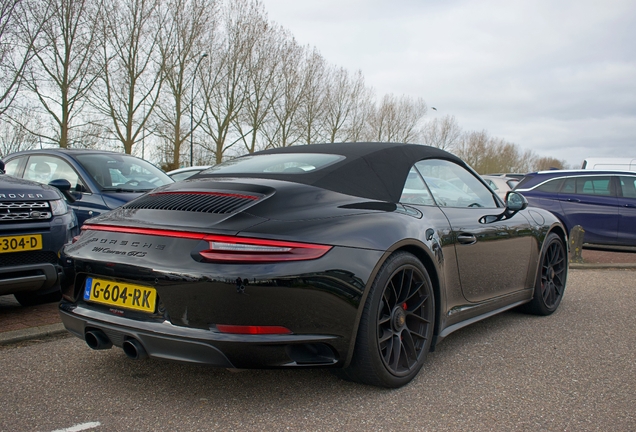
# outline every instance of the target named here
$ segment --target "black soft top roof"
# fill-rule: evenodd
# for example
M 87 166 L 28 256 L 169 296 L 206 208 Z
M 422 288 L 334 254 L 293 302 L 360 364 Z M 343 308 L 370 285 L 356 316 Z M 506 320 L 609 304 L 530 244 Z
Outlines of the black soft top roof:
M 425 145 L 389 143 L 361 143 L 338 143 L 303 145 L 272 149 L 254 153 L 253 155 L 288 153 L 315 153 L 341 155 L 346 157 L 343 160 L 320 169 L 299 174 L 272 173 L 240 174 L 236 177 L 251 177 L 283 180 L 310 185 L 350 195 L 395 203 L 399 201 L 409 170 L 419 160 L 434 158 L 452 161 L 466 167 L 461 159 L 445 151 Z M 204 176 L 217 177 L 225 177 L 229 175 L 212 174 Z

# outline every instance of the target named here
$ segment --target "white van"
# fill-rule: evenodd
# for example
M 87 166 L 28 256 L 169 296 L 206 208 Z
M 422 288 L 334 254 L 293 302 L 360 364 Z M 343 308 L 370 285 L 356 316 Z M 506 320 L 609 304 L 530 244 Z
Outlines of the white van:
M 636 171 L 636 158 L 589 158 L 584 160 L 582 165 L 582 169 L 609 170 Z

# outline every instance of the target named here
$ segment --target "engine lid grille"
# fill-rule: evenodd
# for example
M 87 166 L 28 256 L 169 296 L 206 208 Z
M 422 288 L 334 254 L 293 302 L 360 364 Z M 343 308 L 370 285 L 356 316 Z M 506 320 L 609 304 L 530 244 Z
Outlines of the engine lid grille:
M 37 221 L 50 219 L 52 216 L 49 204 L 47 201 L 6 201 L 4 202 L 0 202 L 0 222 L 25 221 Z
M 161 192 L 157 193 L 152 193 L 141 197 L 123 206 L 123 208 L 130 209 L 165 210 L 222 214 L 226 214 L 235 212 L 259 200 L 261 196 L 253 195 L 219 192 Z

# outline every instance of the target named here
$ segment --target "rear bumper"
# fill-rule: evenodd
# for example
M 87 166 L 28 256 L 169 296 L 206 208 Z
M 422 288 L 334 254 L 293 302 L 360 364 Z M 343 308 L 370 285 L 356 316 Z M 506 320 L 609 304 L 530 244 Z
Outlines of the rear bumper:
M 146 322 L 134 321 L 63 301 L 60 305 L 60 315 L 63 323 L 67 330 L 78 338 L 85 339 L 86 331 L 101 330 L 114 346 L 121 347 L 128 340 L 133 339 L 140 343 L 150 358 L 188 362 L 228 368 L 267 368 L 320 366 L 321 367 L 337 365 L 340 360 L 338 354 L 331 344 L 337 340 L 338 336 L 320 335 L 242 335 L 221 333 L 212 329 L 208 330 L 176 326 L 167 321 L 159 322 Z
M 62 276 L 62 267 L 49 263 L 41 263 L 36 264 L 6 267 L 0 267 L 0 295 L 11 294 L 22 292 L 36 291 L 40 290 L 44 291 L 54 287 L 59 287 Z

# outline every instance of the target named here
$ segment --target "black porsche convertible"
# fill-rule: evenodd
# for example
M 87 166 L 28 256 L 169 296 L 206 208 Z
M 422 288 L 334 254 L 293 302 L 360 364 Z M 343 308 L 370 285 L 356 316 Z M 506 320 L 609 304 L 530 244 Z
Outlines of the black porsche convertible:
M 134 360 L 147 357 L 199 363 L 228 368 L 261 368 L 332 367 L 342 377 L 362 383 L 397 388 L 415 378 L 430 350 L 451 332 L 492 315 L 516 307 L 533 314 L 548 315 L 557 309 L 564 293 L 568 269 L 566 232 L 555 216 L 540 209 L 528 208 L 524 196 L 510 191 L 504 203 L 468 165 L 448 152 L 421 145 L 384 143 L 340 143 L 277 148 L 237 158 L 211 168 L 186 181 L 165 185 L 117 209 L 86 222 L 79 237 L 64 249 L 61 259 L 66 271 L 60 313 L 65 327 L 95 350 L 119 347 Z

